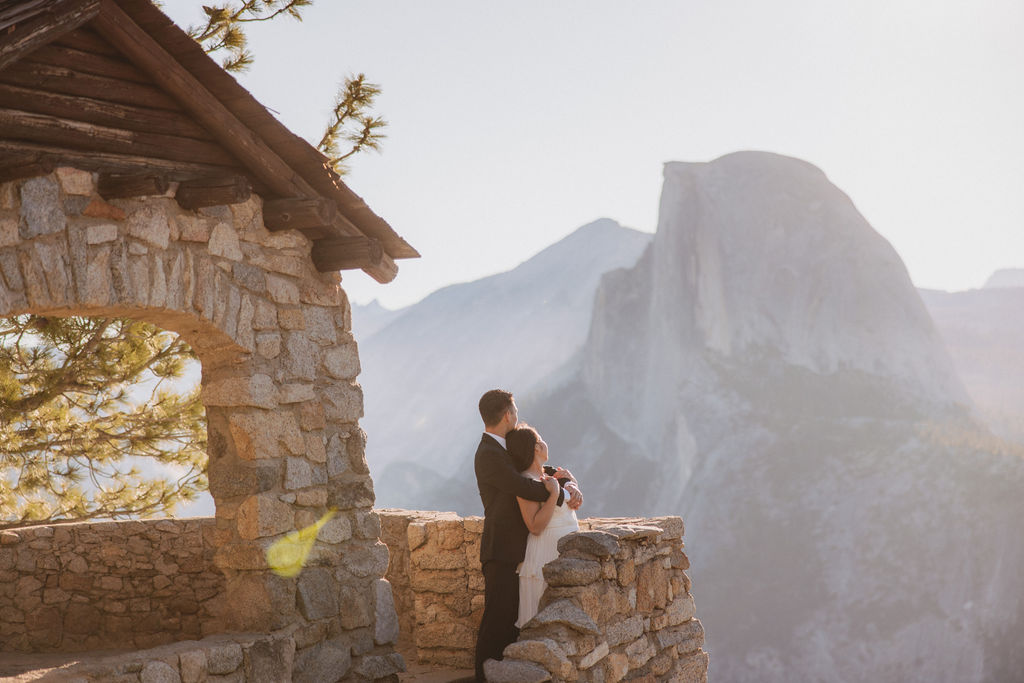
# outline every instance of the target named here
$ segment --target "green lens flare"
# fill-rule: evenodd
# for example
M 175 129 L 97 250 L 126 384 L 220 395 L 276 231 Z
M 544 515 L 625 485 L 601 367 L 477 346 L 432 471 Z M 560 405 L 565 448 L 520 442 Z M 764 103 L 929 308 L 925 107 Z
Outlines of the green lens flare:
M 297 576 L 303 569 L 313 545 L 321 528 L 336 514 L 337 510 L 332 508 L 313 524 L 302 529 L 290 533 L 272 544 L 267 551 L 267 561 L 270 568 L 277 574 L 283 577 L 290 578 Z

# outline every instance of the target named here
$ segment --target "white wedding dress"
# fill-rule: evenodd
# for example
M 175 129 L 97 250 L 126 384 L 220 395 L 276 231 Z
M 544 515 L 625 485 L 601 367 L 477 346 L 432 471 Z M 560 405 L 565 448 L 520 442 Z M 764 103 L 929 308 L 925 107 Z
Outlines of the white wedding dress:
M 539 535 L 532 534 L 528 537 L 524 560 L 519 567 L 519 617 L 515 625 L 520 629 L 537 613 L 540 599 L 547 585 L 543 577 L 542 566 L 558 557 L 557 543 L 562 537 L 579 529 L 576 513 L 564 504 L 555 508 L 549 523 Z

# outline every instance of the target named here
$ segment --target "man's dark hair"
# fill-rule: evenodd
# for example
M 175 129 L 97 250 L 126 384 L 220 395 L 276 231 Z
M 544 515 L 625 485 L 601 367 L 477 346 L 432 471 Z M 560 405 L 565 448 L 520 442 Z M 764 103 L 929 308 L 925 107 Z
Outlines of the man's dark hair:
M 501 421 L 507 411 L 511 408 L 513 401 L 513 396 L 511 392 L 499 389 L 494 389 L 484 393 L 479 402 L 479 411 L 485 425 L 489 427 L 496 425 Z
M 539 436 L 535 429 L 524 423 L 520 424 L 508 432 L 505 437 L 507 450 L 513 465 L 517 471 L 522 472 L 529 468 L 535 460 L 535 449 Z

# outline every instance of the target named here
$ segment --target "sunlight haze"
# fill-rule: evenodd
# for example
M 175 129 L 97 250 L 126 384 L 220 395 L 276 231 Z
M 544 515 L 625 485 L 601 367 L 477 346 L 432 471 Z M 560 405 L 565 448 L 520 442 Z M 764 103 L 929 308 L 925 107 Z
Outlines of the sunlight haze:
M 338 82 L 348 73 L 364 72 L 383 88 L 376 110 L 390 122 L 382 153 L 359 155 L 346 182 L 424 256 L 401 262 L 397 281 L 382 287 L 358 271 L 343 274 L 351 300 L 397 307 L 413 303 L 439 287 L 507 270 L 591 220 L 605 216 L 642 231 L 654 232 L 664 161 L 707 161 L 737 150 L 765 150 L 801 158 L 819 167 L 849 196 L 872 225 L 898 250 L 918 287 L 957 290 L 979 287 L 995 269 L 1024 266 L 1024 78 L 1024 4 L 1010 0 L 970 2 L 714 2 L 524 2 L 497 4 L 443 0 L 427 3 L 318 0 L 301 23 L 286 19 L 248 28 L 256 65 L 239 80 L 291 129 L 316 144 L 322 132 Z M 202 18 L 198 0 L 167 0 L 163 8 L 182 26 Z

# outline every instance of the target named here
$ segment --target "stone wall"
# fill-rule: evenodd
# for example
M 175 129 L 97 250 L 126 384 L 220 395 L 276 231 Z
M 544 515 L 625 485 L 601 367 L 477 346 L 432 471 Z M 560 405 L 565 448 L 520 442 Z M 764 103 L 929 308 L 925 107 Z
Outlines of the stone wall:
M 208 484 L 216 505 L 212 563 L 223 573 L 225 608 L 216 625 L 228 631 L 270 633 L 288 629 L 295 642 L 294 669 L 296 680 L 320 680 L 326 669 L 353 681 L 393 676 L 401 667 L 387 625 L 391 589 L 382 579 L 389 560 L 373 505 L 373 487 L 364 454 L 365 435 L 357 424 L 363 408 L 357 348 L 351 333 L 350 308 L 337 273 L 317 273 L 310 258 L 311 242 L 297 231 L 269 232 L 263 223 L 259 196 L 235 205 L 185 211 L 174 201 L 175 183 L 165 196 L 105 201 L 97 192 L 97 174 L 61 167 L 49 175 L 0 184 L 0 317 L 17 314 L 123 316 L 144 320 L 180 334 L 194 349 L 202 364 L 202 396 L 208 418 Z M 294 579 L 278 576 L 267 567 L 265 549 L 284 534 L 317 521 L 332 507 L 338 513 L 322 530 L 304 571 Z
M 549 586 L 541 600 L 539 613 L 523 628 L 518 642 L 506 648 L 504 661 L 489 663 L 486 672 L 491 683 L 539 683 L 546 680 L 612 683 L 622 681 L 702 683 L 707 680 L 708 656 L 702 649 L 705 634 L 697 617 L 686 569 L 690 566 L 682 548 L 683 523 L 677 516 L 652 519 L 590 520 L 589 530 L 572 534 L 559 541 L 560 557 L 543 568 Z
M 391 584 L 400 625 L 399 652 L 423 664 L 464 668 L 473 668 L 476 635 L 483 609 L 483 580 L 479 558 L 479 548 L 484 522 L 480 517 L 462 518 L 453 513 L 383 509 L 378 511 L 382 522 L 382 539 L 389 547 L 391 558 L 386 577 Z
M 34 680 L 65 683 L 237 683 L 243 681 L 256 681 L 270 683 L 286 683 L 291 680 L 296 646 L 295 639 L 287 633 L 269 634 L 236 634 L 212 636 L 201 641 L 184 641 L 143 650 L 124 653 L 105 652 L 63 662 L 47 662 L 35 656 L 38 666 L 28 667 L 29 672 L 13 680 Z M 24 668 L 0 665 L 0 671 Z
M 126 647 L 147 648 L 174 641 L 201 638 L 206 633 L 223 631 L 220 621 L 225 576 L 212 565 L 214 519 L 134 521 L 43 526 L 0 533 L 0 652 L 77 651 Z
M 498 683 L 527 683 L 531 681 L 673 681 L 695 683 L 707 680 L 708 655 L 702 650 L 704 631 L 696 616 L 682 540 L 683 522 L 677 516 L 647 519 L 581 519 L 581 531 L 563 538 L 559 545 L 560 557 L 544 568 L 549 585 L 534 619 L 523 629 L 519 641 L 505 650 L 505 661 L 488 666 L 488 680 Z M 387 577 L 392 584 L 403 633 L 399 649 L 421 663 L 472 668 L 476 633 L 483 609 L 483 582 L 478 558 L 482 519 L 478 517 L 460 518 L 453 513 L 380 510 L 384 541 L 390 546 L 392 558 Z

